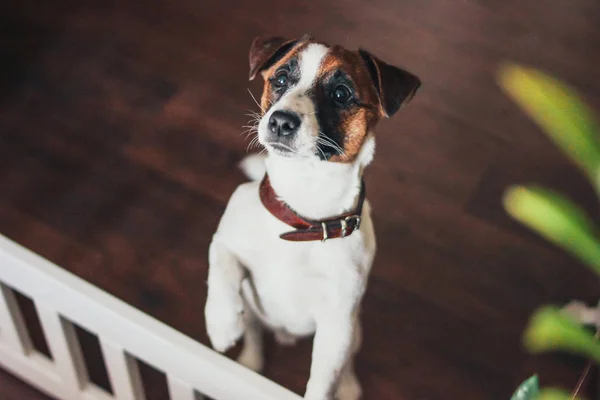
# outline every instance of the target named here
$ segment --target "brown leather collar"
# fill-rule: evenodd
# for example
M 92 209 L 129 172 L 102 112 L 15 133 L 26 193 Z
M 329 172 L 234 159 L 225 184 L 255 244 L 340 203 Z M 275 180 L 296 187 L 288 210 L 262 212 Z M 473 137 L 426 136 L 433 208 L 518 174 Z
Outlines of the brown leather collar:
M 361 188 L 356 209 L 352 212 L 340 215 L 336 217 L 320 220 L 312 220 L 304 218 L 295 213 L 290 207 L 278 198 L 270 183 L 269 177 L 266 174 L 261 183 L 259 191 L 261 202 L 270 213 L 281 221 L 295 228 L 296 230 L 281 234 L 280 238 L 289 241 L 314 241 L 318 240 L 325 241 L 329 239 L 347 237 L 360 228 L 362 209 L 365 198 L 365 185 L 363 180 L 361 183 Z

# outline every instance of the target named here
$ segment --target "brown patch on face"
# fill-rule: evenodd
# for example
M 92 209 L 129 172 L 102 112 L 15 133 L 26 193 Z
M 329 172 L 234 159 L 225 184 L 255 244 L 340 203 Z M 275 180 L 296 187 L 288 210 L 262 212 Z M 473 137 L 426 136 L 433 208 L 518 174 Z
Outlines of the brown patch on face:
M 309 40 L 298 44 L 293 48 L 283 57 L 269 68 L 263 71 L 262 74 L 264 81 L 263 90 L 261 98 L 261 112 L 263 116 L 274 103 L 275 94 L 271 87 L 272 84 L 270 79 L 280 67 L 288 63 L 292 58 L 297 57 L 299 53 L 311 43 Z
M 334 155 L 328 160 L 334 162 L 351 162 L 355 160 L 363 145 L 367 136 L 369 130 L 368 125 L 369 118 L 366 110 L 360 109 L 355 112 L 352 112 L 342 118 L 341 125 L 341 130 L 345 133 L 343 136 L 343 147 L 345 155 L 343 156 L 339 154 Z
M 318 115 L 324 115 L 319 122 L 321 131 L 326 135 L 328 140 L 333 141 L 344 150 L 344 154 L 335 153 L 329 157 L 329 161 L 336 162 L 353 162 L 359 153 L 369 132 L 381 118 L 379 110 L 379 99 L 368 71 L 358 52 L 349 51 L 340 46 L 333 46 L 323 61 L 318 74 L 319 83 L 327 88 L 322 99 L 317 103 Z M 343 105 L 335 104 L 329 94 L 340 84 L 350 86 L 353 92 L 353 100 Z

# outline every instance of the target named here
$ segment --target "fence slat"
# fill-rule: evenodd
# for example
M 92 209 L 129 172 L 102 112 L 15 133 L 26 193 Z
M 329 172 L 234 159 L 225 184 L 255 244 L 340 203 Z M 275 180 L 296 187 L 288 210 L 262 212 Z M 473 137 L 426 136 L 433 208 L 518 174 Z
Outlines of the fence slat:
M 14 293 L 11 289 L 0 283 L 0 340 L 4 341 L 12 350 L 24 355 L 29 353 L 32 348 L 32 343 L 20 310 Z
M 116 399 L 121 400 L 145 400 L 145 395 L 137 364 L 133 358 L 128 355 L 123 348 L 100 338 L 100 344 L 104 356 L 106 367 Z
M 58 373 L 62 380 L 66 390 L 72 398 L 80 398 L 83 386 L 87 379 L 87 374 L 85 366 L 78 341 L 72 324 L 62 319 L 58 312 L 41 304 L 36 303 L 42 328 L 44 332 L 54 360 Z
M 18 376 L 35 387 L 55 398 L 65 398 L 64 390 L 61 379 L 55 371 L 54 364 L 45 357 L 37 353 L 32 353 L 28 356 L 17 353 L 10 347 L 0 344 L 0 367 Z
M 147 315 L 32 252 L 0 235 L 0 282 L 30 297 L 36 306 L 44 332 L 55 362 L 46 368 L 34 360 L 36 352 L 32 351 L 26 356 L 22 356 L 5 342 L 0 342 L 0 363 L 36 386 L 60 399 L 99 400 L 110 398 L 89 381 L 77 339 L 73 331 L 73 323 L 97 335 L 101 342 L 114 343 L 119 351 L 111 355 L 110 349 L 106 351 L 107 368 L 116 391 L 123 376 L 133 376 L 123 354 L 128 354 L 162 371 L 212 398 L 231 400 L 300 400 L 299 396 L 262 376 L 251 371 L 200 343 Z M 182 396 L 189 392 L 173 385 L 173 393 L 182 391 Z M 50 376 L 42 378 L 49 370 Z
M 189 385 L 173 377 L 168 377 L 168 384 L 170 400 L 204 400 L 204 396 L 197 396 L 193 388 Z

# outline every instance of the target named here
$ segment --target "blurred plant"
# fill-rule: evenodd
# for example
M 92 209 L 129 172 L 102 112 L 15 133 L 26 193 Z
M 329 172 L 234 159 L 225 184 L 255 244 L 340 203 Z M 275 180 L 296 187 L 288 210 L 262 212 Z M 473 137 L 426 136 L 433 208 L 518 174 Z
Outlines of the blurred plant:
M 535 69 L 512 64 L 501 67 L 498 76 L 498 83 L 507 95 L 531 118 L 555 144 L 587 177 L 598 195 L 600 195 L 600 142 L 598 136 L 600 131 L 589 109 L 574 90 L 563 83 Z M 542 237 L 576 257 L 600 277 L 600 249 L 599 230 L 589 216 L 579 207 L 563 195 L 537 186 L 513 186 L 506 191 L 503 200 L 506 211 L 513 218 L 533 230 Z M 600 344 L 592 334 L 581 325 L 565 315 L 556 307 L 544 306 L 534 312 L 525 331 L 523 343 L 526 349 L 532 353 L 538 353 L 559 350 L 590 358 L 600 365 Z M 556 400 L 573 399 L 569 393 L 554 389 L 540 389 L 537 376 L 533 376 L 520 385 L 511 400 Z
M 511 398 L 511 400 L 525 400 L 534 399 L 539 396 L 539 392 L 540 390 L 539 385 L 539 381 L 537 375 L 534 375 L 521 384 L 515 392 Z

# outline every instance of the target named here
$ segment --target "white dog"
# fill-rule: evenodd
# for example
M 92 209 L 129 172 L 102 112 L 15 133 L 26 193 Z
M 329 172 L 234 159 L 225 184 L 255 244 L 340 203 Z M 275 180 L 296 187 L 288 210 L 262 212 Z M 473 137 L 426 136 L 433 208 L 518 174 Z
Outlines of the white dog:
M 211 243 L 209 253 L 208 297 L 205 310 L 206 326 L 212 345 L 217 351 L 224 352 L 244 336 L 244 345 L 238 361 L 258 372 L 264 365 L 261 331 L 266 327 L 274 331 L 279 343 L 293 343 L 296 338 L 315 334 L 310 374 L 304 398 L 314 400 L 353 400 L 361 398 L 361 388 L 353 370 L 353 359 L 360 346 L 361 336 L 359 310 L 376 250 L 375 236 L 368 203 L 364 199 L 363 169 L 372 161 L 375 146 L 372 130 L 380 118 L 391 116 L 412 97 L 420 86 L 420 80 L 409 72 L 385 63 L 364 50 L 350 51 L 338 46 L 329 46 L 306 36 L 296 40 L 288 40 L 278 37 L 254 39 L 250 51 L 250 81 L 260 72 L 265 82 L 256 137 L 267 151 L 267 157 L 249 156 L 240 165 L 253 181 L 239 186 L 232 196 Z

